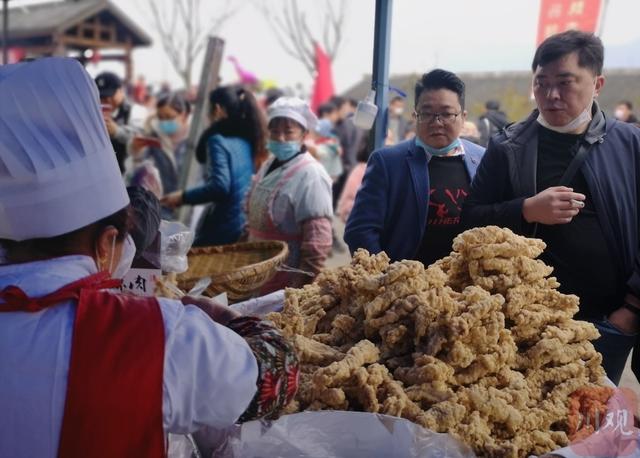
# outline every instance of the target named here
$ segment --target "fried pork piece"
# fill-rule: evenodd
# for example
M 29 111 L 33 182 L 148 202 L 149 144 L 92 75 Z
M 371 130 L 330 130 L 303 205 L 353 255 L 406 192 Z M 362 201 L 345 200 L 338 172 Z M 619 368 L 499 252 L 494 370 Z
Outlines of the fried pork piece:
M 434 332 L 438 329 L 436 320 L 445 321 L 452 317 L 457 315 L 466 305 L 459 299 L 463 296 L 448 287 L 430 289 L 419 294 L 420 300 L 413 314 L 414 324 L 414 342 L 416 346 L 420 346 L 420 342 L 430 329 Z M 444 343 L 439 339 L 435 339 L 439 342 L 431 342 L 429 354 L 436 354 L 440 349 L 440 345 Z M 446 342 L 446 337 L 441 329 L 442 338 Z
M 345 354 L 329 346 L 312 339 L 297 334 L 293 339 L 294 346 L 297 352 L 300 362 L 304 364 L 310 364 L 322 366 L 328 365 L 334 362 L 342 360 L 345 356 Z
M 410 277 L 403 281 L 391 284 L 386 286 L 383 293 L 375 297 L 376 298 L 364 307 L 366 320 L 370 320 L 384 314 L 394 301 L 418 293 L 427 289 L 428 285 L 423 278 L 417 277 Z
M 455 379 L 458 385 L 467 385 L 473 383 L 489 374 L 498 373 L 503 366 L 510 366 L 516 359 L 517 348 L 509 331 L 507 330 L 502 330 L 498 342 L 490 352 L 478 355 L 475 361 L 467 367 L 455 373 Z
M 379 358 L 379 350 L 374 344 L 367 340 L 362 340 L 349 350 L 346 355 L 342 360 L 335 362 L 326 367 L 318 369 L 313 376 L 313 382 L 315 387 L 319 389 L 326 387 L 338 386 L 349 378 L 355 371 L 359 367 L 377 362 Z
M 362 340 L 363 336 L 363 332 L 356 319 L 349 315 L 341 314 L 337 314 L 333 319 L 331 323 L 331 329 L 329 333 L 314 334 L 313 339 L 328 345 L 335 346 L 340 346 L 346 343 L 356 341 Z
M 501 311 L 501 308 L 504 303 L 504 298 L 499 295 L 491 295 L 483 289 L 474 286 L 470 286 L 463 291 L 462 298 L 468 305 L 460 315 L 452 317 L 445 321 L 449 338 L 455 340 L 466 337 L 472 329 L 481 323 L 484 318 L 495 312 Z M 502 320 L 504 324 L 504 316 Z
M 469 261 L 469 272 L 473 283 L 493 293 L 505 294 L 510 289 L 521 284 L 534 285 L 541 284 L 547 276 L 551 273 L 553 269 L 547 266 L 541 261 L 528 258 L 524 256 L 520 256 L 510 259 L 499 259 L 499 258 L 475 260 Z
M 455 396 L 448 400 L 435 404 L 422 415 L 419 419 L 419 423 L 426 428 L 438 432 L 447 432 L 454 429 L 456 425 L 462 421 L 467 413 L 466 409 L 462 404 L 458 403 Z
M 595 326 L 591 323 L 583 321 L 569 320 L 547 326 L 540 336 L 543 338 L 556 338 L 565 343 L 574 343 L 587 340 L 594 340 L 600 337 L 600 334 Z
M 285 299 L 282 312 L 269 313 L 266 318 L 274 323 L 275 326 L 279 328 L 285 337 L 292 338 L 296 335 L 302 335 L 304 332 L 304 318 L 300 312 L 299 303 L 299 293 L 293 293 L 291 289 L 285 289 Z
M 517 366 L 522 369 L 533 368 L 540 368 L 551 363 L 555 365 L 563 365 L 574 361 L 583 360 L 588 360 L 596 356 L 597 353 L 591 342 L 586 341 L 570 344 L 566 344 L 556 338 L 540 340 L 523 354 L 518 354 L 516 360 Z
M 384 314 L 378 318 L 375 318 L 367 320 L 367 326 L 373 329 L 378 329 L 396 322 L 412 313 L 419 305 L 423 304 L 421 297 L 415 294 L 413 294 L 406 297 L 394 301 L 390 308 L 386 310 Z
M 554 289 L 547 287 L 543 287 L 527 285 L 519 285 L 509 290 L 506 294 L 506 302 L 504 310 L 507 318 L 514 318 L 523 310 L 539 311 L 549 309 L 555 311 L 565 311 L 570 319 L 578 310 L 579 298 L 574 295 L 565 295 Z
M 423 409 L 427 409 L 437 403 L 447 400 L 454 396 L 453 389 L 444 381 L 437 380 L 432 382 L 409 386 L 404 390 L 409 399 L 421 405 Z
M 417 277 L 424 273 L 424 265 L 418 261 L 404 260 L 399 262 L 394 263 L 387 268 L 386 271 L 375 276 L 365 276 L 361 277 L 356 285 L 356 289 L 360 290 L 376 292 L 381 288 L 396 282 L 405 280 L 409 278 Z
M 394 379 L 388 373 L 383 375 L 383 380 L 379 389 L 384 392 L 384 400 L 380 411 L 384 414 L 398 416 L 421 424 L 420 422 L 424 412 L 421 407 L 410 399 L 403 389 L 402 385 Z
M 361 367 L 355 371 L 351 381 L 354 385 L 349 385 L 344 388 L 350 399 L 355 399 L 361 406 L 364 411 L 376 413 L 380 411 L 380 404 L 378 400 L 378 389 L 388 375 L 388 371 L 386 367 L 378 363 L 374 363 L 367 368 Z
M 571 379 L 576 378 L 582 378 L 586 376 L 588 371 L 587 365 L 581 361 L 576 361 L 561 366 L 549 368 L 541 368 L 531 369 L 526 371 L 526 382 L 530 391 L 540 395 L 539 399 L 544 396 L 543 387 L 548 391 L 552 387 Z
M 459 403 L 465 406 L 468 411 L 475 411 L 479 412 L 480 416 L 493 425 L 499 425 L 504 428 L 511 436 L 515 434 L 523 423 L 523 414 L 516 408 L 512 404 L 513 400 L 510 394 L 501 390 L 491 387 L 486 388 L 480 385 L 473 385 L 458 390 L 456 397 Z
M 407 385 L 413 385 L 427 383 L 435 381 L 449 381 L 454 374 L 454 369 L 449 365 L 439 359 L 432 356 L 426 355 L 415 354 L 414 359 L 415 365 L 412 367 L 401 367 L 395 370 L 394 377 L 401 381 Z
M 453 250 L 464 255 L 469 259 L 482 259 L 502 257 L 503 258 L 510 258 L 518 256 L 525 256 L 529 258 L 536 258 L 542 253 L 546 245 L 542 240 L 536 239 L 530 239 L 517 235 L 508 229 L 495 226 L 486 226 L 488 227 L 476 228 L 464 232 L 456 237 L 453 242 Z

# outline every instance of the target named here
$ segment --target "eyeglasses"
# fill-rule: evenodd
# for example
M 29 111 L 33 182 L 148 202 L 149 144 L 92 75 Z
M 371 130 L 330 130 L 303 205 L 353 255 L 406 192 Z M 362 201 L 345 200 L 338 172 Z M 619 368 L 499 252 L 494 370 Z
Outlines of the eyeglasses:
M 438 120 L 444 125 L 452 124 L 461 113 L 442 113 L 420 112 L 415 112 L 414 114 L 418 122 L 431 124 Z

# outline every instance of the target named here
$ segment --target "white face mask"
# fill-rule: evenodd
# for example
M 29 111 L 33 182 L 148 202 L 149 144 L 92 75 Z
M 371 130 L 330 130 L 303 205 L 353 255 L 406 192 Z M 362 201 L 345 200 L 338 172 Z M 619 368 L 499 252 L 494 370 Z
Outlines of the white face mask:
M 123 279 L 131 268 L 136 252 L 136 247 L 131 235 L 128 235 L 123 244 L 122 254 L 118 263 L 114 270 L 112 270 L 113 258 L 113 253 L 110 263 L 110 269 L 112 278 L 117 279 Z M 113 246 L 115 247 L 115 236 Z M 114 251 L 112 248 L 112 254 Z
M 594 89 L 591 100 L 591 101 L 587 107 L 575 118 L 567 124 L 562 126 L 553 126 L 546 121 L 541 112 L 536 120 L 539 124 L 548 129 L 560 133 L 571 133 L 576 131 L 585 124 L 592 120 L 592 109 L 595 96 L 595 87 Z
M 136 247 L 131 235 L 128 235 L 123 244 L 123 247 L 119 262 L 114 268 L 113 264 L 115 249 L 115 242 L 116 238 L 114 235 L 112 242 L 111 256 L 108 269 L 111 274 L 111 277 L 115 279 L 122 279 L 131 268 L 132 263 L 136 253 Z M 96 264 L 99 272 L 101 270 L 100 266 Z

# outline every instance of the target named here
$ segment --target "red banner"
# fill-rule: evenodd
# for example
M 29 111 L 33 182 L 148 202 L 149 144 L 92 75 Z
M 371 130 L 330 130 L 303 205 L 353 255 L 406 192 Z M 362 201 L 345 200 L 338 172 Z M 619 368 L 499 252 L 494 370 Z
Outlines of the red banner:
M 26 55 L 26 51 L 22 48 L 14 47 L 8 49 L 8 63 L 11 64 L 20 62 Z M 3 64 L 2 48 L 0 46 L 0 64 Z
M 540 0 L 541 2 L 537 39 L 537 46 L 545 39 L 554 34 L 573 29 L 588 32 L 597 33 L 604 6 L 605 0 Z

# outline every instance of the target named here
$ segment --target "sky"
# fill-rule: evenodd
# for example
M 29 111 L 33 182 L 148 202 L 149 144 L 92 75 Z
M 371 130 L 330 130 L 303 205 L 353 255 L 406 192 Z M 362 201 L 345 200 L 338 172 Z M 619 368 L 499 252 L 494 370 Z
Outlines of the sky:
M 534 52 L 540 0 L 393 0 L 390 74 L 422 73 L 436 66 L 456 72 L 489 72 L 527 70 Z M 238 8 L 237 13 L 225 23 L 217 34 L 225 40 L 225 55 L 236 57 L 244 67 L 263 79 L 273 80 L 283 87 L 299 84 L 308 89 L 314 81 L 303 65 L 292 58 L 280 47 L 268 23 L 258 9 L 248 0 L 231 0 Z M 371 73 L 374 29 L 375 0 L 346 0 L 347 6 L 342 44 L 333 65 L 336 91 L 344 91 Z M 629 61 L 640 66 L 640 0 L 609 0 L 601 37 L 607 49 L 623 49 L 623 60 L 628 55 Z M 154 38 L 154 46 L 134 51 L 135 74 L 144 73 L 152 84 L 168 79 L 175 87 L 182 83 L 166 58 L 156 34 L 146 0 L 112 0 Z M 311 18 L 318 17 L 321 0 L 299 0 Z M 233 67 L 225 58 L 221 72 L 224 84 L 233 82 L 237 79 Z M 203 0 L 210 4 L 205 14 L 214 14 L 222 8 L 223 0 Z M 264 0 L 270 6 L 280 9 L 286 0 Z M 106 64 L 88 66 L 90 74 L 105 69 Z M 113 71 L 123 73 L 123 67 L 111 63 Z M 320 29 L 311 21 L 310 26 L 319 37 Z M 12 0 L 16 3 L 33 3 L 33 0 Z M 153 0 L 161 5 L 174 0 Z M 198 64 L 194 76 L 199 77 L 200 69 Z M 615 63 L 620 66 L 620 58 Z

